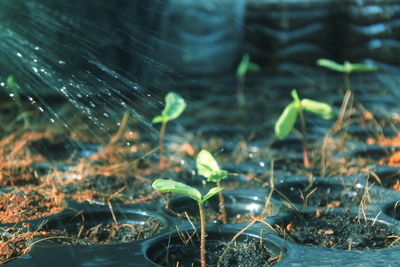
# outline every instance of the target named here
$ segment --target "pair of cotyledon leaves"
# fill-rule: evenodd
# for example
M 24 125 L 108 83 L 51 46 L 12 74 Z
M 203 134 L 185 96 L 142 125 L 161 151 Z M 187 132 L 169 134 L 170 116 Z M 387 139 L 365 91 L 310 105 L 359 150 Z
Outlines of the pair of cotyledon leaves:
M 294 100 L 286 107 L 277 121 L 275 125 L 275 135 L 280 139 L 284 139 L 290 132 L 293 128 L 298 116 L 299 112 L 303 110 L 307 111 L 319 116 L 324 119 L 328 120 L 333 118 L 335 115 L 335 113 L 331 106 L 325 103 L 319 102 L 312 100 L 308 99 L 304 99 L 300 100 L 296 90 L 292 90 L 291 94 Z
M 250 58 L 248 54 L 245 54 L 242 59 L 236 71 L 236 76 L 240 78 L 244 77 L 248 72 L 256 72 L 260 70 L 260 67 L 256 64 L 250 61 Z
M 182 194 L 193 199 L 199 203 L 203 203 L 210 198 L 222 190 L 224 190 L 220 187 L 215 187 L 209 190 L 210 191 L 203 196 L 202 196 L 200 192 L 196 189 L 192 187 L 182 183 L 171 180 L 163 179 L 157 179 L 157 180 L 153 182 L 152 187 L 157 190 L 161 192 L 173 192 Z
M 203 196 L 201 194 L 198 190 L 192 187 L 179 182 L 163 179 L 157 179 L 152 185 L 154 189 L 155 189 L 161 192 L 173 192 L 182 194 L 187 196 L 191 198 L 200 203 L 202 203 L 207 200 L 214 195 L 223 189 L 220 187 L 215 187 L 211 189 L 208 193 Z M 229 173 L 225 170 L 221 170 L 216 161 L 211 154 L 211 153 L 203 149 L 199 153 L 196 159 L 196 163 L 199 174 L 206 177 L 208 181 L 218 181 L 224 179 Z
M 368 65 L 357 63 L 352 63 L 348 61 L 346 61 L 342 64 L 337 63 L 334 61 L 327 59 L 322 58 L 317 60 L 317 65 L 324 67 L 337 72 L 345 73 L 349 74 L 353 72 L 370 72 L 378 70 L 378 67 L 374 65 Z
M 165 107 L 160 115 L 153 118 L 152 123 L 164 123 L 168 121 L 173 120 L 179 117 L 182 113 L 186 107 L 186 104 L 184 100 L 181 96 L 176 93 L 172 92 L 171 92 L 166 95 L 165 100 Z

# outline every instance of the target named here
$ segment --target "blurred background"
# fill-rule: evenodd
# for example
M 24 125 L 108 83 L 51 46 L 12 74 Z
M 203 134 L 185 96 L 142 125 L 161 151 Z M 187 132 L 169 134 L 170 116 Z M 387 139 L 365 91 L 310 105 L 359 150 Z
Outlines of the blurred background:
M 328 58 L 341 62 L 345 60 L 377 65 L 380 70 L 377 74 L 354 75 L 354 83 L 362 85 L 361 91 L 381 90 L 399 97 L 400 29 L 400 4 L 395 0 L 246 0 L 150 0 L 114 0 L 68 0 L 0 0 L 0 89 L 4 100 L 14 103 L 19 97 L 50 123 L 58 123 L 65 129 L 71 128 L 69 122 L 72 118 L 57 111 L 58 103 L 68 103 L 74 114 L 82 114 L 89 123 L 108 132 L 101 119 L 117 121 L 126 110 L 136 118 L 151 117 L 161 109 L 165 92 L 175 90 L 189 99 L 197 99 L 212 96 L 211 92 L 220 91 L 223 95 L 235 94 L 237 89 L 236 69 L 244 54 L 248 54 L 251 61 L 259 65 L 261 70 L 249 76 L 246 81 L 250 88 L 258 87 L 251 94 L 263 91 L 273 91 L 308 88 L 312 92 L 336 91 L 342 84 L 342 76 L 319 68 L 315 63 L 318 58 Z M 12 75 L 16 82 L 14 92 L 5 82 Z M 147 119 L 139 119 L 145 127 L 154 130 Z

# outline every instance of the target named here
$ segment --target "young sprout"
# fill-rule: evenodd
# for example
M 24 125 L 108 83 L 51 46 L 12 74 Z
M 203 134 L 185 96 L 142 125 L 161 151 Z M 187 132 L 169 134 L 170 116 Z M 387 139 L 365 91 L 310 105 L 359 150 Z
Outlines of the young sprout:
M 241 61 L 238 66 L 236 72 L 236 76 L 238 80 L 237 95 L 237 99 L 239 106 L 244 106 L 245 104 L 244 90 L 245 80 L 246 74 L 249 72 L 258 72 L 261 68 L 256 64 L 250 61 L 250 58 L 248 54 L 244 54 Z
M 14 77 L 10 75 L 7 79 L 6 82 L 7 87 L 11 90 L 12 93 L 15 98 L 16 102 L 17 103 L 20 115 L 19 114 L 19 119 L 22 118 L 24 123 L 24 127 L 27 128 L 30 126 L 29 120 L 27 116 L 27 114 L 24 109 L 18 92 L 17 87 L 18 86 L 16 81 Z
M 173 192 L 177 193 L 182 194 L 194 200 L 198 203 L 200 217 L 201 233 L 200 237 L 201 241 L 200 248 L 200 256 L 201 266 L 204 267 L 206 266 L 206 262 L 205 253 L 206 255 L 205 246 L 205 234 L 206 232 L 205 225 L 204 202 L 222 190 L 224 190 L 220 187 L 215 187 L 209 190 L 209 192 L 203 196 L 201 194 L 198 190 L 192 187 L 179 182 L 163 179 L 158 179 L 153 182 L 152 187 L 156 190 L 163 192 Z
M 347 107 L 349 104 L 351 95 L 352 95 L 351 91 L 351 87 L 349 75 L 354 72 L 373 72 L 378 70 L 378 67 L 374 65 L 368 65 L 357 63 L 352 63 L 346 60 L 342 65 L 332 60 L 322 58 L 317 60 L 317 65 L 321 66 L 333 71 L 339 72 L 344 74 L 344 81 L 346 90 L 343 101 L 335 128 L 340 129 L 347 109 Z
M 159 165 L 160 169 L 163 169 L 165 165 L 163 151 L 164 153 L 164 139 L 166 128 L 167 122 L 175 119 L 179 117 L 182 113 L 186 107 L 186 103 L 182 97 L 176 93 L 170 91 L 165 98 L 165 107 L 161 113 L 162 114 L 153 118 L 152 123 L 161 123 L 160 136 L 160 151 L 159 149 L 160 157 L 160 161 Z
M 293 128 L 299 114 L 301 125 L 301 129 L 303 137 L 303 161 L 306 168 L 310 168 L 310 164 L 308 156 L 308 150 L 305 121 L 303 111 L 304 110 L 314 114 L 326 120 L 332 119 L 335 115 L 335 113 L 331 106 L 327 104 L 308 99 L 304 99 L 300 100 L 296 90 L 292 90 L 291 94 L 294 100 L 288 105 L 286 107 L 283 112 L 280 116 L 275 125 L 275 134 L 278 139 L 283 139 L 290 133 Z
M 228 171 L 220 169 L 217 162 L 213 157 L 209 151 L 203 149 L 198 153 L 196 160 L 196 164 L 199 175 L 206 177 L 208 182 L 216 182 L 217 187 L 221 187 L 221 180 L 228 176 Z M 219 197 L 219 202 L 220 210 L 222 214 L 222 220 L 225 225 L 227 222 L 227 215 L 226 210 L 224 204 L 224 198 L 221 191 L 218 193 Z

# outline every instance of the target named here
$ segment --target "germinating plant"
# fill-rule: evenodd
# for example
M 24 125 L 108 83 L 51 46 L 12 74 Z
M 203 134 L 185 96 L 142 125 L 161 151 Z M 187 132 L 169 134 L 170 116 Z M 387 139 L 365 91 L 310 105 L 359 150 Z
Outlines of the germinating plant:
M 238 81 L 237 94 L 237 99 L 239 106 L 244 106 L 245 102 L 244 90 L 246 74 L 250 72 L 258 72 L 261 68 L 256 64 L 250 61 L 250 58 L 248 54 L 244 54 L 246 55 L 243 55 L 242 59 L 237 68 L 236 72 L 236 76 Z
M 201 233 L 200 238 L 201 242 L 200 247 L 200 256 L 201 266 L 204 267 L 206 266 L 206 262 L 205 253 L 206 255 L 205 246 L 205 238 L 206 232 L 205 225 L 204 202 L 222 190 L 224 190 L 220 187 L 215 187 L 209 190 L 209 192 L 203 196 L 201 194 L 198 190 L 192 187 L 182 183 L 170 180 L 162 179 L 158 179 L 153 182 L 152 187 L 156 190 L 163 192 L 173 192 L 177 193 L 182 194 L 194 200 L 198 203 L 200 217 Z
M 196 160 L 196 164 L 199 175 L 201 175 L 207 178 L 207 182 L 216 182 L 217 187 L 221 187 L 221 180 L 226 178 L 228 176 L 228 172 L 225 170 L 221 170 L 217 162 L 214 158 L 209 151 L 203 149 L 198 153 Z M 222 220 L 225 225 L 227 222 L 227 215 L 224 203 L 224 198 L 222 192 L 218 192 L 219 198 L 219 202 L 220 210 L 222 214 Z
M 7 77 L 6 84 L 7 86 L 11 91 L 15 99 L 18 106 L 19 111 L 20 115 L 19 114 L 19 119 L 22 118 L 24 123 L 24 127 L 27 128 L 31 125 L 30 124 L 28 118 L 21 101 L 17 88 L 17 83 L 15 79 L 12 75 L 11 75 Z
M 275 134 L 278 139 L 283 139 L 290 133 L 294 126 L 298 117 L 300 117 L 301 129 L 302 134 L 303 138 L 303 162 L 305 167 L 309 169 L 310 165 L 308 154 L 308 149 L 305 120 L 303 110 L 314 114 L 324 119 L 328 120 L 334 118 L 335 113 L 331 106 L 325 103 L 319 102 L 309 99 L 304 99 L 300 100 L 296 90 L 292 90 L 291 94 L 293 98 L 293 100 L 290 104 L 286 106 L 283 112 L 280 116 L 276 122 L 275 127 Z
M 166 130 L 166 126 L 168 121 L 173 120 L 179 117 L 182 113 L 186 107 L 186 103 L 182 97 L 176 93 L 170 91 L 165 98 L 165 107 L 161 113 L 162 114 L 153 118 L 152 123 L 161 123 L 160 136 L 159 142 L 160 146 L 159 151 L 160 157 L 160 161 L 159 165 L 160 169 L 163 169 L 165 164 L 164 157 L 164 138 Z
M 323 58 L 317 60 L 317 65 L 327 68 L 327 69 L 341 73 L 343 73 L 344 77 L 344 81 L 346 90 L 344 97 L 342 106 L 339 113 L 338 119 L 337 128 L 341 127 L 345 113 L 349 104 L 350 98 L 352 94 L 351 91 L 350 74 L 354 72 L 373 72 L 378 70 L 378 67 L 374 65 L 368 65 L 357 63 L 352 63 L 346 60 L 342 65 L 332 60 Z

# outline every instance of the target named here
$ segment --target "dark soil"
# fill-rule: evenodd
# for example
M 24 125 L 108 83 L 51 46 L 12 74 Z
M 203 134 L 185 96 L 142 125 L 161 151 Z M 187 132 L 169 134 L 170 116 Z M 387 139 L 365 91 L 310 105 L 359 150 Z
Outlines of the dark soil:
M 390 247 L 395 240 L 388 236 L 397 236 L 397 234 L 392 232 L 387 226 L 379 223 L 374 224 L 370 221 L 366 221 L 361 217 L 360 219 L 352 217 L 348 215 L 341 215 L 328 213 L 323 215 L 318 211 L 314 214 L 300 214 L 294 215 L 284 223 L 278 224 L 279 234 L 283 237 L 296 243 L 309 246 L 324 248 L 331 248 L 349 250 L 361 250 L 385 248 Z
M 37 231 L 35 232 L 29 232 L 24 229 L 11 227 L 6 229 L 2 229 L 0 244 L 0 264 L 3 264 L 22 255 L 30 251 L 29 242 L 35 237 L 43 235 L 43 233 Z
M 236 245 L 227 249 L 227 243 L 214 240 L 207 241 L 206 246 L 206 261 L 208 266 L 217 266 L 218 262 L 222 266 L 270 266 L 276 263 L 280 256 L 278 255 L 273 255 L 265 243 L 257 239 L 251 238 L 247 238 L 244 240 L 234 244 Z M 199 242 L 195 243 L 191 242 L 185 246 L 171 246 L 168 251 L 168 254 L 156 260 L 157 263 L 163 266 L 169 267 L 184 266 L 200 266 L 199 247 Z
M 140 180 L 134 177 L 122 177 L 98 175 L 94 175 L 86 177 L 80 181 L 76 181 L 69 183 L 62 188 L 62 192 L 79 202 L 84 202 L 82 201 L 91 202 L 100 201 L 105 202 L 108 200 L 119 201 L 123 203 L 130 204 L 139 202 L 140 199 L 149 200 L 154 197 L 154 191 L 151 187 L 151 181 Z
M 139 240 L 147 239 L 161 232 L 165 228 L 158 220 L 150 219 L 142 224 L 100 224 L 90 227 L 86 227 L 82 226 L 72 231 L 64 230 L 52 230 L 50 237 L 53 236 L 52 240 L 63 244 L 74 245 L 85 245 L 102 244 L 106 245 L 124 243 Z
M 6 193 L 0 195 L 0 223 L 9 223 L 18 222 L 40 218 L 57 213 L 65 209 L 65 207 L 62 203 L 64 196 L 56 190 L 44 190 L 42 193 L 35 188 L 26 187 L 28 188 L 23 188 L 17 191 L 13 191 Z
M 321 184 L 310 187 L 308 187 L 303 183 L 292 183 L 294 184 L 284 185 L 277 189 L 281 193 L 274 193 L 274 196 L 283 199 L 287 199 L 294 203 L 306 206 L 323 207 L 335 208 L 336 207 L 345 207 L 358 206 L 363 201 L 368 201 L 368 198 L 364 198 L 365 194 L 364 190 L 356 188 L 340 186 L 341 185 L 333 185 Z

